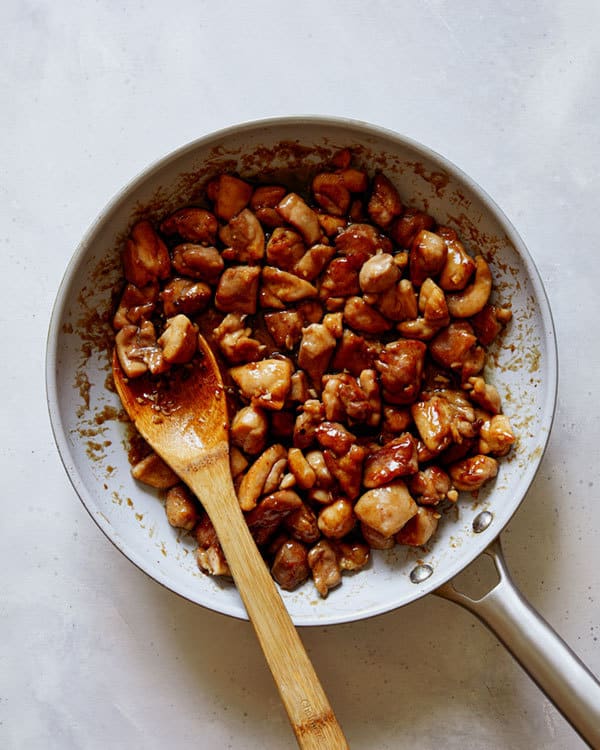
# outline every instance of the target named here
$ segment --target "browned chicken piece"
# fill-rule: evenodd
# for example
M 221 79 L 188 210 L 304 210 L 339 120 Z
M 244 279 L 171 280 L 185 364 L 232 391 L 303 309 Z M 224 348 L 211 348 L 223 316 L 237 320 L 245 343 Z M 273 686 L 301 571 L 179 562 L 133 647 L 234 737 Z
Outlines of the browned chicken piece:
M 256 188 L 253 193 L 250 202 L 250 207 L 254 212 L 258 220 L 269 229 L 274 229 L 283 225 L 283 221 L 276 209 L 277 204 L 282 200 L 287 191 L 284 187 L 276 185 L 264 185 Z
M 389 239 L 370 224 L 360 223 L 351 223 L 335 237 L 335 247 L 339 255 L 353 257 L 359 269 L 369 258 L 378 253 L 391 253 L 393 246 Z
M 415 474 L 408 482 L 409 490 L 417 502 L 421 505 L 436 505 L 447 497 L 452 488 L 452 484 L 449 476 L 444 470 L 434 465 L 426 467 Z
M 385 317 L 393 321 L 399 322 L 416 318 L 418 311 L 418 300 L 413 286 L 410 280 L 406 279 L 402 279 L 390 287 L 384 292 L 377 297 L 376 307 Z
M 295 478 L 298 485 L 301 489 L 310 489 L 316 482 L 316 475 L 314 470 L 311 466 L 302 452 L 299 448 L 291 447 L 288 452 L 288 465 Z
M 385 442 L 407 430 L 413 421 L 411 412 L 409 407 L 400 407 L 385 405 L 383 407 L 383 415 L 382 436 Z
M 392 323 L 388 320 L 372 306 L 366 303 L 362 297 L 354 296 L 347 299 L 345 305 L 343 315 L 345 323 L 356 331 L 373 335 L 380 334 L 391 329 Z
M 215 296 L 215 305 L 221 312 L 235 312 L 243 314 L 255 314 L 257 307 L 257 302 L 260 273 L 260 266 L 243 266 L 229 267 L 221 275 Z
M 276 208 L 281 217 L 289 224 L 300 232 L 307 246 L 310 246 L 318 242 L 322 238 L 322 233 L 317 214 L 305 202 L 300 196 L 293 192 L 287 194 L 279 203 Z
M 361 265 L 354 258 L 346 256 L 336 257 L 329 262 L 322 276 L 319 291 L 320 299 L 326 299 L 329 297 L 344 297 L 353 296 L 359 294 L 360 290 L 358 278 L 359 269 Z
M 498 414 L 493 416 L 482 424 L 479 435 L 479 452 L 483 454 L 491 454 L 497 457 L 507 455 L 516 439 L 511 427 L 508 417 L 502 414 Z
M 168 490 L 165 500 L 165 508 L 168 521 L 171 526 L 190 531 L 195 527 L 198 521 L 199 515 L 197 502 L 188 488 L 182 484 L 178 484 Z
M 248 511 L 253 509 L 261 495 L 265 494 L 265 486 L 271 474 L 277 466 L 280 471 L 283 460 L 287 464 L 287 450 L 280 444 L 275 444 L 268 447 L 254 462 L 243 477 L 238 488 L 238 500 L 243 511 Z
M 429 508 L 423 507 L 419 507 L 416 514 L 410 519 L 396 535 L 396 541 L 400 544 L 412 546 L 424 546 L 436 532 L 441 515 Z
M 282 310 L 282 311 L 266 313 L 264 319 L 266 327 L 277 347 L 281 348 L 292 349 L 297 345 L 302 336 L 302 331 L 304 324 L 301 314 L 296 310 Z
M 202 509 L 199 514 L 199 518 L 193 532 L 197 543 L 201 548 L 206 548 L 212 545 L 219 544 L 218 537 L 215 529 L 207 513 Z
M 352 502 L 348 498 L 342 497 L 321 509 L 318 516 L 318 527 L 325 538 L 338 540 L 341 539 L 351 532 L 357 522 L 353 510 Z
M 368 450 L 362 445 L 353 444 L 349 448 L 347 452 L 340 455 L 331 450 L 323 450 L 324 457 L 328 469 L 337 482 L 343 494 L 351 500 L 356 499 L 360 493 L 362 481 L 363 464 Z
M 448 468 L 449 474 L 455 488 L 462 491 L 474 491 L 480 488 L 483 484 L 496 476 L 498 472 L 498 462 L 490 456 L 479 454 L 453 463 Z
M 467 252 L 454 231 L 446 227 L 440 227 L 437 232 L 443 239 L 447 247 L 447 256 L 444 265 L 439 274 L 438 282 L 441 288 L 449 292 L 459 291 L 465 288 L 475 268 L 475 261 Z
M 395 546 L 396 542 L 394 535 L 389 535 L 385 536 L 366 524 L 361 522 L 360 525 L 361 533 L 368 546 L 373 549 L 383 550 L 390 549 Z
M 295 275 L 271 266 L 265 266 L 262 270 L 262 279 L 260 291 L 260 304 L 264 308 L 286 309 L 289 304 L 317 297 L 317 288 L 307 281 Z
M 134 225 L 124 247 L 122 258 L 125 279 L 139 288 L 156 282 L 160 279 L 165 279 L 169 276 L 171 264 L 167 247 L 157 234 L 149 221 L 143 220 Z
M 317 212 L 318 221 L 322 231 L 327 237 L 333 237 L 341 230 L 346 227 L 348 222 L 345 218 L 333 216 L 325 213 Z
M 169 368 L 165 360 L 161 348 L 157 345 L 154 325 L 149 321 L 143 321 L 141 326 L 124 326 L 117 334 L 115 338 L 115 348 L 120 365 L 127 377 L 134 378 L 142 375 L 149 370 L 153 374 L 159 374 Z
M 341 373 L 334 375 L 327 375 L 323 377 L 323 385 L 322 400 L 325 407 L 325 416 L 328 421 L 347 421 L 350 425 L 360 423 L 375 426 L 379 423 L 381 406 L 378 381 L 373 370 L 365 370 L 361 373 L 359 381 L 348 373 Z
M 319 323 L 309 325 L 303 329 L 297 359 L 299 367 L 305 371 L 316 388 L 320 390 L 322 376 L 327 368 L 336 345 L 336 340 L 325 326 Z
M 379 354 L 375 362 L 375 367 L 379 373 L 383 390 L 383 399 L 392 404 L 408 404 L 416 400 L 420 392 L 426 347 L 422 342 L 400 339 L 386 345 Z
M 480 311 L 470 318 L 471 323 L 478 340 L 484 346 L 489 346 L 496 338 L 512 318 L 512 313 L 509 308 L 501 307 L 495 305 L 487 304 Z
M 271 569 L 272 576 L 284 590 L 291 591 L 295 589 L 305 581 L 307 580 L 310 574 L 310 569 L 308 563 L 308 552 L 305 546 L 298 541 L 292 539 L 285 542 L 280 546 L 275 556 Z
M 331 165 L 341 170 L 349 168 L 352 160 L 352 154 L 350 148 L 342 148 L 335 152 L 331 158 Z
M 292 272 L 297 262 L 302 258 L 306 251 L 305 245 L 301 235 L 293 229 L 286 227 L 277 227 L 272 233 L 266 245 L 266 259 L 269 264 L 282 270 Z
M 370 557 L 370 551 L 368 545 L 360 542 L 354 542 L 336 541 L 334 544 L 339 566 L 341 570 L 356 571 L 361 569 L 368 564 Z
M 331 334 L 334 338 L 339 339 L 343 336 L 343 313 L 339 312 L 334 313 L 328 313 L 324 315 L 322 322 L 325 327 Z
M 309 389 L 307 377 L 303 370 L 297 370 L 292 374 L 290 391 L 288 395 L 288 400 L 293 403 L 304 403 L 309 397 Z
M 234 480 L 246 470 L 248 466 L 248 461 L 242 452 L 233 444 L 230 448 L 230 467 L 232 476 Z
M 201 571 L 209 575 L 216 576 L 225 576 L 230 577 L 231 573 L 223 551 L 219 544 L 214 544 L 204 548 L 199 547 L 196 551 L 196 560 Z
M 167 236 L 176 235 L 187 242 L 214 245 L 218 228 L 218 223 L 214 214 L 202 208 L 190 207 L 177 210 L 160 223 L 160 231 Z
M 258 454 L 265 448 L 268 428 L 268 420 L 263 410 L 253 405 L 241 408 L 234 416 L 231 422 L 230 431 L 230 437 L 231 441 L 247 454 L 252 455 Z
M 179 314 L 166 320 L 165 328 L 157 343 L 161 347 L 164 359 L 168 364 L 182 364 L 191 361 L 197 349 L 198 339 L 198 330 L 184 314 Z
M 405 433 L 388 442 L 378 450 L 369 454 L 366 459 L 364 467 L 363 483 L 366 488 L 374 488 L 387 484 L 397 478 L 416 473 L 418 469 L 418 462 L 416 441 L 410 433 Z
M 469 399 L 475 404 L 491 414 L 496 415 L 500 414 L 502 410 L 501 405 L 501 399 L 497 389 L 494 385 L 488 383 L 481 377 L 474 376 L 469 378 L 464 389 L 468 391 Z
M 138 481 L 158 489 L 168 489 L 180 483 L 180 479 L 166 463 L 156 453 L 152 452 L 147 456 L 132 467 L 131 472 L 132 476 Z
M 323 421 L 316 427 L 315 436 L 319 444 L 322 448 L 332 450 L 337 456 L 341 456 L 347 453 L 352 445 L 356 442 L 356 437 L 351 433 L 340 423 L 327 421 Z
M 164 314 L 168 317 L 172 317 L 178 314 L 193 315 L 205 309 L 211 301 L 212 293 L 210 288 L 206 283 L 183 278 L 175 278 L 166 284 L 160 294 L 160 299 L 162 303 Z
M 335 249 L 329 245 L 321 244 L 316 244 L 307 250 L 294 266 L 293 271 L 297 276 L 308 281 L 314 281 L 323 270 L 335 253 Z
M 286 400 L 291 387 L 291 377 L 294 367 L 288 359 L 264 359 L 259 361 L 238 366 L 230 369 L 230 373 L 243 398 L 250 401 L 255 405 L 270 410 L 278 410 L 282 409 Z
M 355 376 L 359 376 L 364 369 L 374 369 L 376 359 L 381 348 L 373 342 L 368 341 L 362 336 L 357 335 L 351 330 L 345 329 L 342 336 L 340 343 L 331 363 L 332 369 L 336 371 L 346 370 Z
M 420 401 L 412 405 L 411 411 L 415 424 L 422 439 L 428 449 L 436 454 L 448 447 L 452 441 L 452 426 L 451 422 L 454 413 L 450 404 L 444 397 L 433 395 L 425 401 Z
M 384 292 L 395 284 L 398 280 L 400 276 L 400 271 L 397 265 L 394 261 L 394 257 L 389 253 L 380 253 L 369 258 L 362 266 L 359 273 L 359 282 L 362 292 L 370 294 L 378 294 Z
M 372 187 L 372 193 L 367 208 L 369 216 L 373 222 L 384 229 L 388 229 L 396 218 L 402 215 L 404 209 L 398 192 L 391 182 L 385 175 L 379 173 L 374 176 Z
M 209 284 L 217 283 L 224 268 L 224 261 L 216 247 L 187 243 L 175 246 L 172 256 L 172 264 L 175 270 L 181 275 L 201 280 Z
M 244 515 L 250 531 L 257 545 L 264 545 L 272 536 L 290 514 L 302 506 L 301 498 L 291 490 L 281 490 L 272 493 L 263 498 L 258 505 Z
M 419 310 L 427 322 L 444 326 L 448 324 L 450 320 L 444 292 L 432 279 L 428 277 L 423 282 L 420 289 L 418 301 Z
M 453 370 L 460 369 L 476 342 L 476 337 L 470 323 L 466 321 L 453 321 L 445 328 L 439 332 L 431 342 L 429 346 L 430 353 L 435 362 L 446 368 Z
M 361 496 L 354 507 L 354 511 L 359 520 L 376 531 L 384 537 L 388 537 L 397 533 L 404 525 L 411 518 L 417 513 L 418 507 L 411 496 L 403 480 L 397 479 L 392 483 L 384 486 L 369 490 Z
M 443 239 L 438 235 L 432 232 L 425 230 L 421 230 L 411 243 L 410 250 L 409 267 L 410 279 L 414 285 L 419 286 L 424 282 L 426 278 L 436 276 L 445 265 L 447 254 L 447 246 Z
M 311 450 L 306 453 L 306 459 L 314 471 L 316 476 L 316 482 L 315 486 L 324 489 L 331 489 L 334 485 L 334 480 L 327 466 L 323 452 L 319 450 Z
M 242 263 L 252 263 L 261 259 L 265 252 L 265 236 L 261 225 L 253 212 L 246 208 L 237 214 L 225 225 L 221 228 L 220 235 L 221 241 L 228 246 L 222 253 L 224 260 Z
M 252 337 L 252 329 L 245 325 L 246 316 L 238 313 L 229 313 L 213 331 L 213 336 L 225 358 L 232 364 L 241 364 L 259 360 L 267 347 Z
M 308 562 L 312 573 L 314 584 L 321 597 L 326 598 L 330 589 L 336 587 L 341 581 L 341 573 L 338 565 L 337 556 L 334 548 L 329 541 L 322 539 L 308 552 Z
M 352 193 L 363 193 L 368 189 L 369 183 L 368 175 L 364 171 L 349 167 L 347 168 L 339 169 L 337 173 L 345 187 Z
M 420 231 L 425 230 L 432 230 L 435 225 L 433 217 L 419 210 L 408 208 L 403 215 L 394 222 L 390 230 L 391 239 L 399 246 L 407 249 L 411 247 L 413 241 Z
M 217 179 L 214 189 L 215 212 L 218 218 L 226 222 L 230 220 L 247 206 L 251 198 L 253 191 L 252 186 L 244 181 L 234 176 L 227 174 L 221 174 Z
M 342 177 L 336 173 L 330 173 L 324 172 L 316 175 L 312 182 L 312 190 L 315 201 L 324 211 L 335 216 L 345 216 L 349 209 L 351 198 L 349 189 L 344 184 Z
M 318 399 L 308 399 L 301 407 L 295 423 L 293 435 L 293 445 L 298 448 L 303 449 L 311 445 L 316 438 L 315 431 L 318 426 L 324 420 L 324 406 Z
M 314 544 L 321 536 L 317 521 L 317 516 L 311 507 L 304 502 L 302 506 L 287 516 L 284 522 L 285 527 L 292 537 L 306 544 Z
M 456 318 L 469 318 L 478 313 L 485 307 L 490 297 L 492 286 L 492 278 L 491 271 L 485 259 L 482 255 L 477 255 L 474 260 L 475 262 L 475 269 L 473 281 L 461 291 L 448 294 L 447 299 L 448 308 L 451 315 Z
M 125 288 L 121 297 L 118 308 L 113 319 L 113 329 L 118 330 L 129 325 L 138 325 L 152 314 L 155 308 L 159 293 L 157 284 L 149 284 L 141 289 L 129 282 Z

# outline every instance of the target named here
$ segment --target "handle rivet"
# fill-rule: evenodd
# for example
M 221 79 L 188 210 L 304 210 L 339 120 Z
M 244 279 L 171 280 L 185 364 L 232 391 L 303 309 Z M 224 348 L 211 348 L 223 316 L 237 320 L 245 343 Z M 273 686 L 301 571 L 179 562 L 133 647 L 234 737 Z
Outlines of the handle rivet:
M 483 511 L 474 518 L 472 524 L 472 528 L 475 533 L 480 533 L 487 529 L 491 523 L 493 519 L 493 514 L 488 511 Z
M 430 577 L 434 572 L 432 567 L 428 564 L 419 564 L 411 571 L 410 576 L 410 581 L 416 584 L 424 581 Z

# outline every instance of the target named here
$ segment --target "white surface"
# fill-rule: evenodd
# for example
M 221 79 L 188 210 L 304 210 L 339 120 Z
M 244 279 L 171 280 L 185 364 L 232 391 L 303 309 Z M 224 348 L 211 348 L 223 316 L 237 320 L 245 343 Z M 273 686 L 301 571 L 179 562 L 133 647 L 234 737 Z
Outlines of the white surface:
M 600 411 L 596 386 L 600 363 L 597 243 L 597 207 L 600 178 L 598 6 L 593 2 L 515 5 L 509 2 L 305 3 L 117 3 L 5 2 L 1 7 L 0 243 L 5 286 L 0 322 L 3 343 L 1 444 L 4 505 L 0 551 L 0 748 L 150 748 L 194 746 L 205 748 L 293 748 L 295 744 L 249 625 L 202 610 L 165 591 L 134 568 L 102 537 L 71 489 L 51 439 L 44 397 L 43 363 L 46 329 L 56 289 L 73 248 L 105 202 L 148 162 L 199 135 L 244 120 L 282 114 L 323 113 L 363 119 L 402 132 L 443 153 L 481 183 L 514 222 L 536 260 L 553 306 L 561 366 L 558 410 L 550 446 L 531 492 L 504 536 L 507 561 L 524 593 L 597 675 L 600 671 L 599 463 Z M 467 612 L 430 597 L 397 612 L 357 624 L 303 630 L 303 638 L 353 748 L 581 748 L 580 740 L 492 637 Z

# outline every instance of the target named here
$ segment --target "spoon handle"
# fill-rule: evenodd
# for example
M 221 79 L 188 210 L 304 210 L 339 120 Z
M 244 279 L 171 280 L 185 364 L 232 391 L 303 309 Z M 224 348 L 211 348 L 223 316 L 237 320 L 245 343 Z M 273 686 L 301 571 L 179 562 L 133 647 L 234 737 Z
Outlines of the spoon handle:
M 229 461 L 215 461 L 210 467 L 200 466 L 188 471 L 184 479 L 201 501 L 213 523 L 238 590 L 254 628 L 285 707 L 299 746 L 308 749 L 347 750 L 348 745 L 306 651 L 244 520 L 231 479 Z

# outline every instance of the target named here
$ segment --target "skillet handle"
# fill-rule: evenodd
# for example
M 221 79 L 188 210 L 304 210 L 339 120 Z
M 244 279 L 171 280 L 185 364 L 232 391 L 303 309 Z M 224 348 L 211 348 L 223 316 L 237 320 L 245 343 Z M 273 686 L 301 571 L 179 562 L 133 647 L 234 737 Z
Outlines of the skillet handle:
M 457 603 L 478 617 L 496 636 L 585 741 L 594 749 L 600 749 L 600 683 L 567 645 L 548 624 L 529 604 L 517 589 L 508 572 L 499 538 L 484 551 L 493 559 L 500 581 L 480 599 L 474 599 L 455 589 L 452 580 L 433 592 L 438 596 Z

